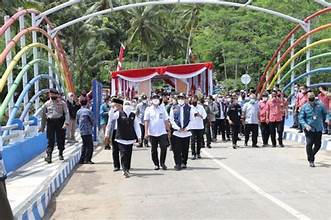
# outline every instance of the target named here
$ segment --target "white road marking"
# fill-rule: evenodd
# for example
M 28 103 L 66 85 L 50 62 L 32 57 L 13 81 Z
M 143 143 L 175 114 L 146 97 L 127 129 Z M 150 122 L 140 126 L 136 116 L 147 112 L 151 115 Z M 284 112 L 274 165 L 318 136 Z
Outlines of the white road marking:
M 258 186 L 253 183 L 241 175 L 237 172 L 218 160 L 213 157 L 210 153 L 203 149 L 201 151 L 216 163 L 221 167 L 227 171 L 232 175 L 244 183 L 256 192 L 262 196 L 266 198 L 280 207 L 285 210 L 292 215 L 301 220 L 308 220 L 312 219 L 297 210 L 266 192 Z

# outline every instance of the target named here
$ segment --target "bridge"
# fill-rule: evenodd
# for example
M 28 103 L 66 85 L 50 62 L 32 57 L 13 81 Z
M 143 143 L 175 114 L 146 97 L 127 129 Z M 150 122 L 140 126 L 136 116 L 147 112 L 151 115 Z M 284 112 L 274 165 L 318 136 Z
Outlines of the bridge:
M 35 9 L 20 9 L 14 15 L 6 16 L 0 30 L 0 36 L 5 42 L 5 48 L 0 53 L 0 65 L 6 70 L 0 74 L 0 93 L 5 95 L 0 104 L 0 154 L 1 164 L 5 172 L 8 197 L 15 219 L 90 219 L 129 218 L 152 219 L 161 219 L 166 217 L 172 219 L 217 219 L 328 219 L 331 215 L 329 207 L 330 177 L 328 170 L 330 166 L 331 136 L 323 135 L 322 150 L 317 166 L 321 168 L 313 171 L 307 167 L 304 148 L 305 136 L 289 128 L 292 118 L 288 119 L 284 137 L 287 141 L 284 149 L 263 148 L 259 149 L 241 148 L 235 151 L 226 143 L 214 143 L 211 149 L 204 149 L 201 160 L 191 161 L 187 170 L 179 173 L 171 169 L 167 171 L 154 171 L 151 167 L 148 149 L 135 149 L 133 156 L 133 177 L 128 181 L 122 178 L 120 174 L 111 172 L 111 154 L 98 146 L 94 156 L 96 164 L 92 166 L 77 166 L 82 142 L 66 144 L 65 161 L 60 161 L 56 157 L 53 164 L 47 166 L 42 159 L 47 145 L 46 133 L 39 133 L 41 98 L 51 88 L 56 88 L 64 94 L 76 91 L 66 54 L 59 35 L 63 29 L 96 16 L 100 16 L 139 7 L 173 4 L 210 4 L 220 7 L 239 7 L 245 10 L 252 10 L 278 17 L 296 25 L 283 39 L 265 68 L 257 88 L 257 95 L 273 87 L 277 83 L 281 85 L 284 91 L 290 90 L 290 94 L 294 94 L 294 84 L 304 78 L 308 87 L 331 86 L 330 77 L 324 82 L 312 82 L 311 75 L 330 74 L 331 66 L 326 66 L 315 68 L 312 62 L 331 55 L 330 51 L 318 54 L 314 51 L 318 46 L 331 44 L 331 38 L 317 39 L 313 36 L 331 28 L 331 22 L 316 27 L 315 22 L 319 17 L 329 15 L 331 8 L 329 3 L 319 0 L 315 2 L 326 7 L 302 19 L 271 10 L 254 6 L 254 1 L 248 1 L 244 4 L 214 0 L 176 0 L 142 1 L 138 3 L 127 3 L 80 17 L 55 26 L 48 16 L 79 3 L 81 0 L 71 0 L 46 11 L 41 12 Z M 100 84 L 94 80 L 93 89 L 94 104 L 93 109 L 97 117 L 101 99 Z M 172 153 L 168 152 L 168 166 L 172 168 Z M 94 136 L 98 145 L 98 129 L 96 125 Z M 300 67 L 305 67 L 306 71 L 298 74 Z M 307 58 L 298 63 L 299 56 Z M 33 75 L 29 74 L 29 70 L 33 71 Z M 18 24 L 19 29 L 13 28 Z

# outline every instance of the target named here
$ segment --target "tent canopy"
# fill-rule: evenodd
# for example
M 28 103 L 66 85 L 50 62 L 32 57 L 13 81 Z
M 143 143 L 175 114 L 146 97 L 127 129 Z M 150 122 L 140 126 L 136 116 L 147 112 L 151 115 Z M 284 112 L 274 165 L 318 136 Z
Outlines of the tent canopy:
M 151 78 L 157 77 L 168 78 L 174 81 L 176 85 L 176 81 L 181 82 L 187 84 L 188 90 L 193 91 L 191 90 L 201 89 L 202 92 L 206 94 L 211 94 L 212 88 L 212 71 L 213 65 L 210 61 L 206 63 L 190 64 L 180 65 L 166 66 L 145 68 L 141 69 L 136 69 L 116 71 L 111 73 L 112 83 L 112 94 L 127 94 L 133 91 L 139 91 L 138 84 L 145 84 L 142 86 L 146 86 L 146 82 L 150 82 Z

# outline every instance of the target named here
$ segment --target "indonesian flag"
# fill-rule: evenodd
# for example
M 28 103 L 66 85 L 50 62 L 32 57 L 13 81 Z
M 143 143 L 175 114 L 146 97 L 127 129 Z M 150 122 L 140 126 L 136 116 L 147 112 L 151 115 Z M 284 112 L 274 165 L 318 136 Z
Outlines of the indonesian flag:
M 118 59 L 117 71 L 123 70 L 122 69 L 122 65 L 124 58 L 125 47 L 122 43 L 121 46 L 120 51 Z

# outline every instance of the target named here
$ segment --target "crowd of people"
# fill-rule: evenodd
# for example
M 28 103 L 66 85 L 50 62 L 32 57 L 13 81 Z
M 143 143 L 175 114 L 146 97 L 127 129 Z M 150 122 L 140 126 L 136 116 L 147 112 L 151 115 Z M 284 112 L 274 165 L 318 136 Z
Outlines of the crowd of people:
M 307 156 L 310 166 L 314 167 L 315 156 L 321 146 L 321 135 L 330 132 L 330 103 L 331 96 L 324 87 L 320 87 L 318 97 L 305 86 L 295 85 L 296 94 L 291 98 L 287 98 L 278 87 L 264 93 L 258 97 L 253 89 L 246 91 L 233 90 L 223 94 L 205 96 L 201 94 L 193 95 L 157 92 L 150 96 L 144 95 L 131 99 L 120 97 L 105 97 L 104 102 L 100 107 L 100 129 L 104 135 L 105 150 L 112 150 L 114 171 L 122 171 L 126 178 L 130 176 L 132 149 L 135 143 L 138 148 L 145 147 L 151 147 L 151 157 L 155 170 L 167 170 L 166 159 L 169 146 L 173 154 L 174 169 L 178 171 L 187 168 L 189 156 L 189 148 L 191 148 L 191 160 L 201 159 L 201 148 L 211 148 L 211 143 L 219 141 L 231 143 L 234 150 L 240 147 L 247 147 L 251 137 L 251 147 L 255 148 L 264 147 L 284 147 L 283 138 L 285 120 L 289 113 L 289 100 L 293 99 L 293 109 L 294 123 L 292 127 L 305 132 Z M 69 93 L 67 98 L 63 97 L 57 90 L 51 89 L 49 93 L 49 99 L 42 107 L 42 124 L 40 131 L 46 130 L 48 141 L 45 161 L 51 163 L 54 146 L 56 141 L 59 151 L 59 159 L 63 160 L 63 152 L 65 148 L 65 139 L 69 142 L 76 142 L 75 138 L 76 124 L 79 128 L 83 144 L 81 157 L 79 163 L 84 164 L 92 164 L 93 146 L 93 127 L 95 122 L 90 106 L 91 96 L 84 91 L 78 99 L 73 93 Z M 258 145 L 259 128 L 261 136 L 261 146 Z M 238 142 L 242 137 L 244 141 L 242 146 Z

